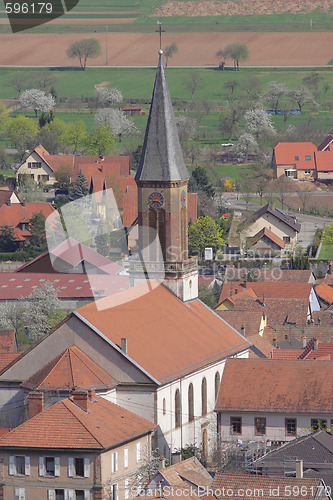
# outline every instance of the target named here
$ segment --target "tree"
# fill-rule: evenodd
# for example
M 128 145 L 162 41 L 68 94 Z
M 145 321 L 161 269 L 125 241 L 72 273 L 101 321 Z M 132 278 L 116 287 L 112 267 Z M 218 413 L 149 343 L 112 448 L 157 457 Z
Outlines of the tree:
M 101 219 L 99 223 L 97 228 L 97 232 L 95 238 L 96 249 L 98 253 L 106 257 L 110 256 L 111 250 L 111 241 L 110 234 L 113 229 L 112 225 L 109 221 L 105 219 Z
M 46 199 L 46 195 L 44 192 L 44 186 L 40 183 L 35 182 L 33 178 L 28 175 L 23 175 L 19 177 L 18 187 L 18 191 L 21 199 L 27 202 L 44 202 Z
M 251 152 L 255 154 L 257 154 L 259 150 L 258 144 L 254 136 L 251 134 L 247 132 L 243 132 L 239 137 L 238 139 L 238 143 L 235 148 L 235 150 L 239 157 L 245 161 L 248 161 L 248 156 Z
M 263 196 L 270 181 L 272 180 L 273 174 L 272 170 L 268 164 L 264 163 L 256 163 L 253 168 L 251 176 L 253 183 L 255 189 L 260 198 L 261 207 L 263 202 Z
M 316 104 L 315 101 L 314 97 L 308 88 L 302 85 L 298 85 L 295 89 L 291 89 L 289 92 L 289 96 L 292 101 L 297 104 L 298 108 L 301 113 L 303 108 L 306 104 Z
M 123 97 L 121 92 L 119 89 L 115 88 L 101 87 L 97 87 L 95 93 L 99 103 L 104 107 L 110 106 L 111 104 L 115 103 L 119 103 L 123 101 Z
M 182 83 L 185 88 L 191 91 L 191 98 L 193 99 L 195 92 L 199 89 L 203 88 L 204 84 L 203 80 L 199 72 L 197 71 L 190 71 L 185 78 Z
M 317 73 L 316 72 L 312 72 L 311 74 L 305 76 L 302 81 L 303 81 L 304 85 L 305 85 L 310 88 L 316 98 L 318 97 L 319 89 L 319 84 L 323 77 Z
M 244 61 L 248 58 L 249 54 L 247 45 L 239 43 L 233 43 L 228 45 L 225 49 L 226 54 L 234 61 L 234 68 L 238 70 L 239 72 L 239 61 Z
M 256 108 L 247 111 L 244 116 L 245 124 L 245 130 L 249 133 L 255 136 L 256 140 L 261 139 L 275 135 L 276 131 L 272 123 L 271 117 L 261 108 Z
M 15 251 L 17 247 L 17 243 L 13 227 L 5 225 L 0 227 L 0 252 L 13 252 Z
M 217 305 L 218 301 L 215 292 L 214 294 L 214 290 L 210 284 L 206 283 L 203 284 L 199 286 L 198 297 L 199 299 L 212 309 L 214 309 Z
M 114 135 L 112 134 L 112 130 L 109 126 L 102 123 L 98 126 L 96 126 L 92 129 L 90 133 L 86 135 L 84 142 L 84 146 L 87 153 L 91 155 L 101 155 L 103 156 L 111 154 L 114 149 L 116 144 Z
M 45 252 L 47 249 L 47 244 L 45 230 L 45 226 L 46 216 L 41 212 L 37 212 L 39 213 L 34 213 L 32 217 L 29 221 L 31 235 L 28 242 L 27 249 L 31 255 L 31 256 Z
M 85 175 L 83 174 L 82 169 L 80 169 L 75 178 L 71 195 L 71 199 L 75 200 L 76 199 L 83 197 L 89 194 L 89 184 L 87 179 Z
M 292 190 L 290 184 L 290 180 L 285 176 L 283 175 L 277 180 L 276 185 L 276 189 L 277 197 L 281 203 L 282 207 L 282 211 L 284 208 L 284 204 L 285 200 L 288 195 Z
M 17 94 L 17 98 L 18 100 L 23 90 L 28 88 L 31 84 L 31 76 L 29 77 L 25 71 L 22 71 L 18 70 L 18 71 L 14 73 L 14 75 L 9 78 L 6 83 L 6 86 L 11 88 L 15 90 Z
M 231 90 L 231 94 L 233 95 L 235 88 L 239 86 L 239 82 L 236 80 L 230 80 L 224 84 L 224 87 Z
M 199 190 L 204 192 L 208 197 L 213 198 L 215 194 L 215 191 L 213 187 L 210 182 L 206 172 L 204 168 L 198 165 L 192 172 L 191 177 L 189 183 L 189 192 L 195 192 Z
M 256 99 L 259 93 L 261 86 L 261 82 L 259 78 L 255 75 L 248 75 L 246 79 L 242 82 L 242 86 L 243 86 L 245 91 L 249 97 Z
M 323 230 L 322 241 L 323 244 L 326 245 L 332 245 L 333 243 L 333 222 L 328 225 L 325 226 Z
M 81 120 L 73 123 L 68 123 L 64 132 L 60 138 L 61 142 L 66 146 L 71 149 L 71 153 L 74 154 L 82 147 L 83 147 L 86 133 L 85 123 Z
M 303 189 L 299 189 L 297 192 L 297 194 L 300 199 L 302 207 L 302 212 L 305 213 L 307 203 L 308 203 L 311 194 L 311 190 L 307 189 L 301 190 Z
M 177 129 L 179 137 L 181 144 L 182 144 L 186 143 L 189 139 L 193 138 L 196 134 L 198 123 L 195 119 L 189 118 L 183 115 L 176 117 L 176 121 Z
M 73 165 L 68 164 L 66 163 L 62 163 L 57 169 L 55 172 L 56 187 L 59 189 L 68 191 L 71 182 L 73 177 Z
M 45 92 L 39 89 L 30 89 L 25 91 L 20 95 L 19 100 L 20 106 L 24 109 L 30 110 L 35 112 L 35 115 L 37 119 L 38 111 L 47 112 L 52 110 L 55 106 L 55 101 L 54 97 L 49 94 L 45 94 Z
M 99 41 L 93 38 L 88 39 L 83 39 L 74 43 L 70 45 L 66 52 L 67 56 L 71 59 L 75 59 L 78 58 L 80 63 L 81 69 L 84 71 L 86 68 L 88 58 L 92 59 L 98 57 L 101 53 L 101 47 Z
M 51 89 L 55 86 L 57 82 L 57 78 L 53 72 L 44 70 L 44 71 L 39 72 L 34 80 L 33 84 L 37 87 L 45 92 L 47 91 L 51 91 Z
M 221 61 L 219 64 L 219 69 L 223 71 L 225 67 L 226 61 L 229 56 L 228 52 L 224 49 L 219 49 L 216 53 L 216 57 Z
M 271 108 L 273 109 L 275 114 L 277 113 L 280 100 L 284 97 L 288 96 L 290 91 L 285 84 L 276 82 L 272 81 L 268 83 L 269 89 L 260 96 L 264 101 L 268 103 Z
M 197 221 L 188 228 L 188 242 L 190 253 L 197 252 L 201 255 L 205 247 L 212 247 L 216 250 L 220 248 L 224 245 L 224 241 L 221 234 L 221 230 L 219 226 L 211 217 L 208 216 L 198 217 Z
M 68 125 L 61 120 L 56 118 L 49 123 L 48 123 L 40 130 L 39 135 L 39 143 L 43 145 L 48 152 L 53 155 L 57 154 L 61 148 L 62 140 L 68 129 Z
M 8 117 L 6 121 L 6 130 L 7 136 L 13 146 L 18 149 L 21 154 L 21 160 L 24 155 L 26 150 L 31 150 L 36 146 L 38 142 L 37 138 L 38 130 L 38 126 L 36 122 L 32 119 L 24 116 L 19 116 L 15 118 Z
M 178 47 L 176 43 L 174 41 L 171 45 L 167 45 L 163 50 L 165 57 L 166 61 L 165 68 L 167 68 L 169 58 L 173 58 L 171 57 L 178 52 Z
M 104 125 L 111 127 L 111 129 L 114 135 L 118 136 L 119 142 L 121 142 L 122 135 L 125 135 L 137 133 L 138 131 L 133 121 L 127 118 L 124 112 L 120 110 L 104 108 L 99 111 L 95 116 L 95 123 L 97 126 Z

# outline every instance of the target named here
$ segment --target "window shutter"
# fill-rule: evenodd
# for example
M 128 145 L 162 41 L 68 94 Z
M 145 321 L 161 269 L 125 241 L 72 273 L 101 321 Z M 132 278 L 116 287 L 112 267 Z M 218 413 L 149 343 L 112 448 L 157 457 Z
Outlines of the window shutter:
M 9 459 L 9 475 L 14 475 L 15 473 L 15 458 L 14 456 L 10 456 Z
M 53 475 L 57 476 L 60 476 L 60 457 L 55 457 L 54 461 L 55 465 L 55 474 Z
M 15 488 L 15 500 L 25 500 L 25 488 Z
M 64 499 L 67 500 L 74 500 L 75 496 L 75 490 L 71 489 L 65 489 L 64 492 Z
M 124 450 L 124 468 L 128 468 L 128 447 L 125 447 Z
M 84 500 L 90 500 L 90 491 L 88 490 L 84 490 Z
M 141 458 L 141 444 L 139 441 L 136 445 L 136 461 L 139 462 Z
M 30 456 L 25 456 L 25 474 L 26 476 L 30 476 Z
M 113 487 L 113 498 L 114 500 L 118 500 L 118 484 L 114 484 Z
M 128 500 L 129 496 L 129 479 L 125 479 L 124 484 L 125 488 L 124 495 L 124 499 L 127 500 Z
M 55 490 L 53 489 L 49 489 L 48 492 L 48 500 L 56 500 L 55 494 Z
M 116 452 L 115 455 L 115 471 L 118 471 L 118 452 Z
M 45 474 L 44 457 L 39 457 L 39 476 L 44 476 Z M 52 496 L 50 500 L 53 500 Z M 49 491 L 51 491 L 50 489 Z
M 70 477 L 74 477 L 74 459 L 73 457 L 69 457 L 68 460 L 68 476 Z
M 90 473 L 90 459 L 88 458 L 84 458 L 84 477 L 89 477 Z

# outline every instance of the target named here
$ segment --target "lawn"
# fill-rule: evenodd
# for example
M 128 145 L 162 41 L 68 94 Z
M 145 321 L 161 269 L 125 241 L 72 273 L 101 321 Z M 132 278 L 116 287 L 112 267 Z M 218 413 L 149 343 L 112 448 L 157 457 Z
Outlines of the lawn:
M 325 260 L 329 260 L 333 259 L 333 246 L 331 245 L 322 245 L 319 256 L 319 259 Z

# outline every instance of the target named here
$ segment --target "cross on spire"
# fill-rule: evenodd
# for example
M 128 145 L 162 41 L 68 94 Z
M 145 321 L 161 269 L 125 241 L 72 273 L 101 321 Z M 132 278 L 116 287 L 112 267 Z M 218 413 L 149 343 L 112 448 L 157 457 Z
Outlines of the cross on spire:
M 155 32 L 159 32 L 160 46 L 160 50 L 162 50 L 162 33 L 166 31 L 164 30 L 162 30 L 162 24 L 159 20 L 158 22 L 157 20 L 158 30 L 155 30 Z

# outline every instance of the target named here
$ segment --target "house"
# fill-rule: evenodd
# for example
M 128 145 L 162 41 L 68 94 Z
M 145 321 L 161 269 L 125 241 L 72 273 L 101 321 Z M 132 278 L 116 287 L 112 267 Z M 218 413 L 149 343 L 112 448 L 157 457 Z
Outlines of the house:
M 273 150 L 273 165 L 275 178 L 278 178 L 282 175 L 300 180 L 314 180 L 316 177 L 316 173 L 315 154 L 318 148 L 311 142 L 288 142 L 284 143 L 278 143 Z
M 3 466 L 0 484 L 0 492 L 3 498 L 12 498 L 42 500 L 47 499 L 52 500 L 67 499 L 94 500 L 112 498 L 122 500 L 128 498 L 131 485 L 136 482 L 139 469 L 145 457 L 149 455 L 151 447 L 151 435 L 156 425 L 123 408 L 95 395 L 93 391 L 75 390 L 71 397 L 58 402 L 43 411 L 41 393 L 32 393 L 29 402 L 29 419 L 0 438 L 0 446 Z
M 333 360 L 333 343 L 325 343 L 318 340 L 317 337 L 312 338 L 309 342 L 306 343 L 306 337 L 303 337 L 303 344 L 302 348 L 298 349 L 275 349 L 272 353 L 272 359 L 305 359 L 328 360 Z
M 239 440 L 245 443 L 249 441 L 269 441 L 277 443 L 282 443 L 309 433 L 311 429 L 325 428 L 333 425 L 333 386 L 331 382 L 333 378 L 333 364 L 329 361 L 301 360 L 272 360 L 271 359 L 228 359 L 222 376 L 220 388 L 215 408 L 218 415 L 218 431 L 221 442 Z
M 331 149 L 331 147 L 333 140 L 333 135 L 329 134 L 324 140 L 318 147 L 318 151 L 327 151 Z
M 315 288 L 315 292 L 317 296 L 319 302 L 322 309 L 326 309 L 330 307 L 333 303 L 333 288 L 326 283 L 324 282 L 320 284 L 318 284 Z
M 211 489 L 217 500 L 222 500 L 226 498 L 235 499 L 242 497 L 254 499 L 259 498 L 266 500 L 270 500 L 274 497 L 280 500 L 291 497 L 295 500 L 300 500 L 304 499 L 311 500 L 317 500 L 330 498 L 324 483 L 321 479 L 273 477 L 257 475 L 226 473 L 218 472 L 214 479 Z
M 278 236 L 272 232 L 271 227 L 269 229 L 265 227 L 258 231 L 254 236 L 247 238 L 247 248 L 256 254 L 265 255 L 265 254 L 270 255 L 276 251 L 281 254 L 285 246 L 285 242 Z
M 261 208 L 239 226 L 241 246 L 244 251 L 257 243 L 260 248 L 265 244 L 265 250 L 275 250 L 279 248 L 286 251 L 292 249 L 297 242 L 297 236 L 301 228 L 301 224 L 297 223 L 295 218 L 289 216 L 269 203 Z M 281 244 L 283 240 L 284 245 Z
M 14 191 L 10 190 L 10 188 L 8 187 L 0 187 L 0 205 L 1 207 L 4 203 L 10 206 L 10 204 L 15 203 L 21 203 L 18 197 Z
M 31 235 L 30 230 L 30 220 L 35 214 L 42 213 L 46 218 L 50 215 L 56 213 L 56 211 L 50 203 L 42 202 L 29 203 L 23 202 L 21 203 L 5 204 L 0 207 L 0 226 L 8 226 L 13 228 L 16 241 L 20 248 L 24 248 L 26 241 L 28 241 Z
M 0 329 L 0 371 L 1 371 L 15 360 L 20 354 L 20 352 L 17 352 L 17 342 L 16 335 L 14 330 L 8 329 Z
M 273 476 L 284 475 L 289 477 L 296 474 L 297 462 L 301 467 L 300 472 L 306 477 L 322 477 L 327 487 L 333 488 L 333 437 L 331 433 L 323 430 L 319 430 L 306 436 L 297 438 L 277 448 L 270 451 L 263 456 L 254 461 L 250 469 L 258 474 Z
M 315 154 L 316 168 L 316 172 L 315 179 L 322 182 L 331 183 L 333 180 L 333 150 L 325 150 L 321 151 L 317 151 Z
M 244 281 L 277 282 L 275 281 L 298 283 L 315 283 L 316 279 L 312 271 L 313 270 L 299 270 L 283 269 L 279 267 L 265 268 L 267 267 L 250 269 L 237 267 L 231 265 L 227 265 L 224 276 L 225 281 Z M 333 265 L 332 267 L 332 273 L 333 271 Z

